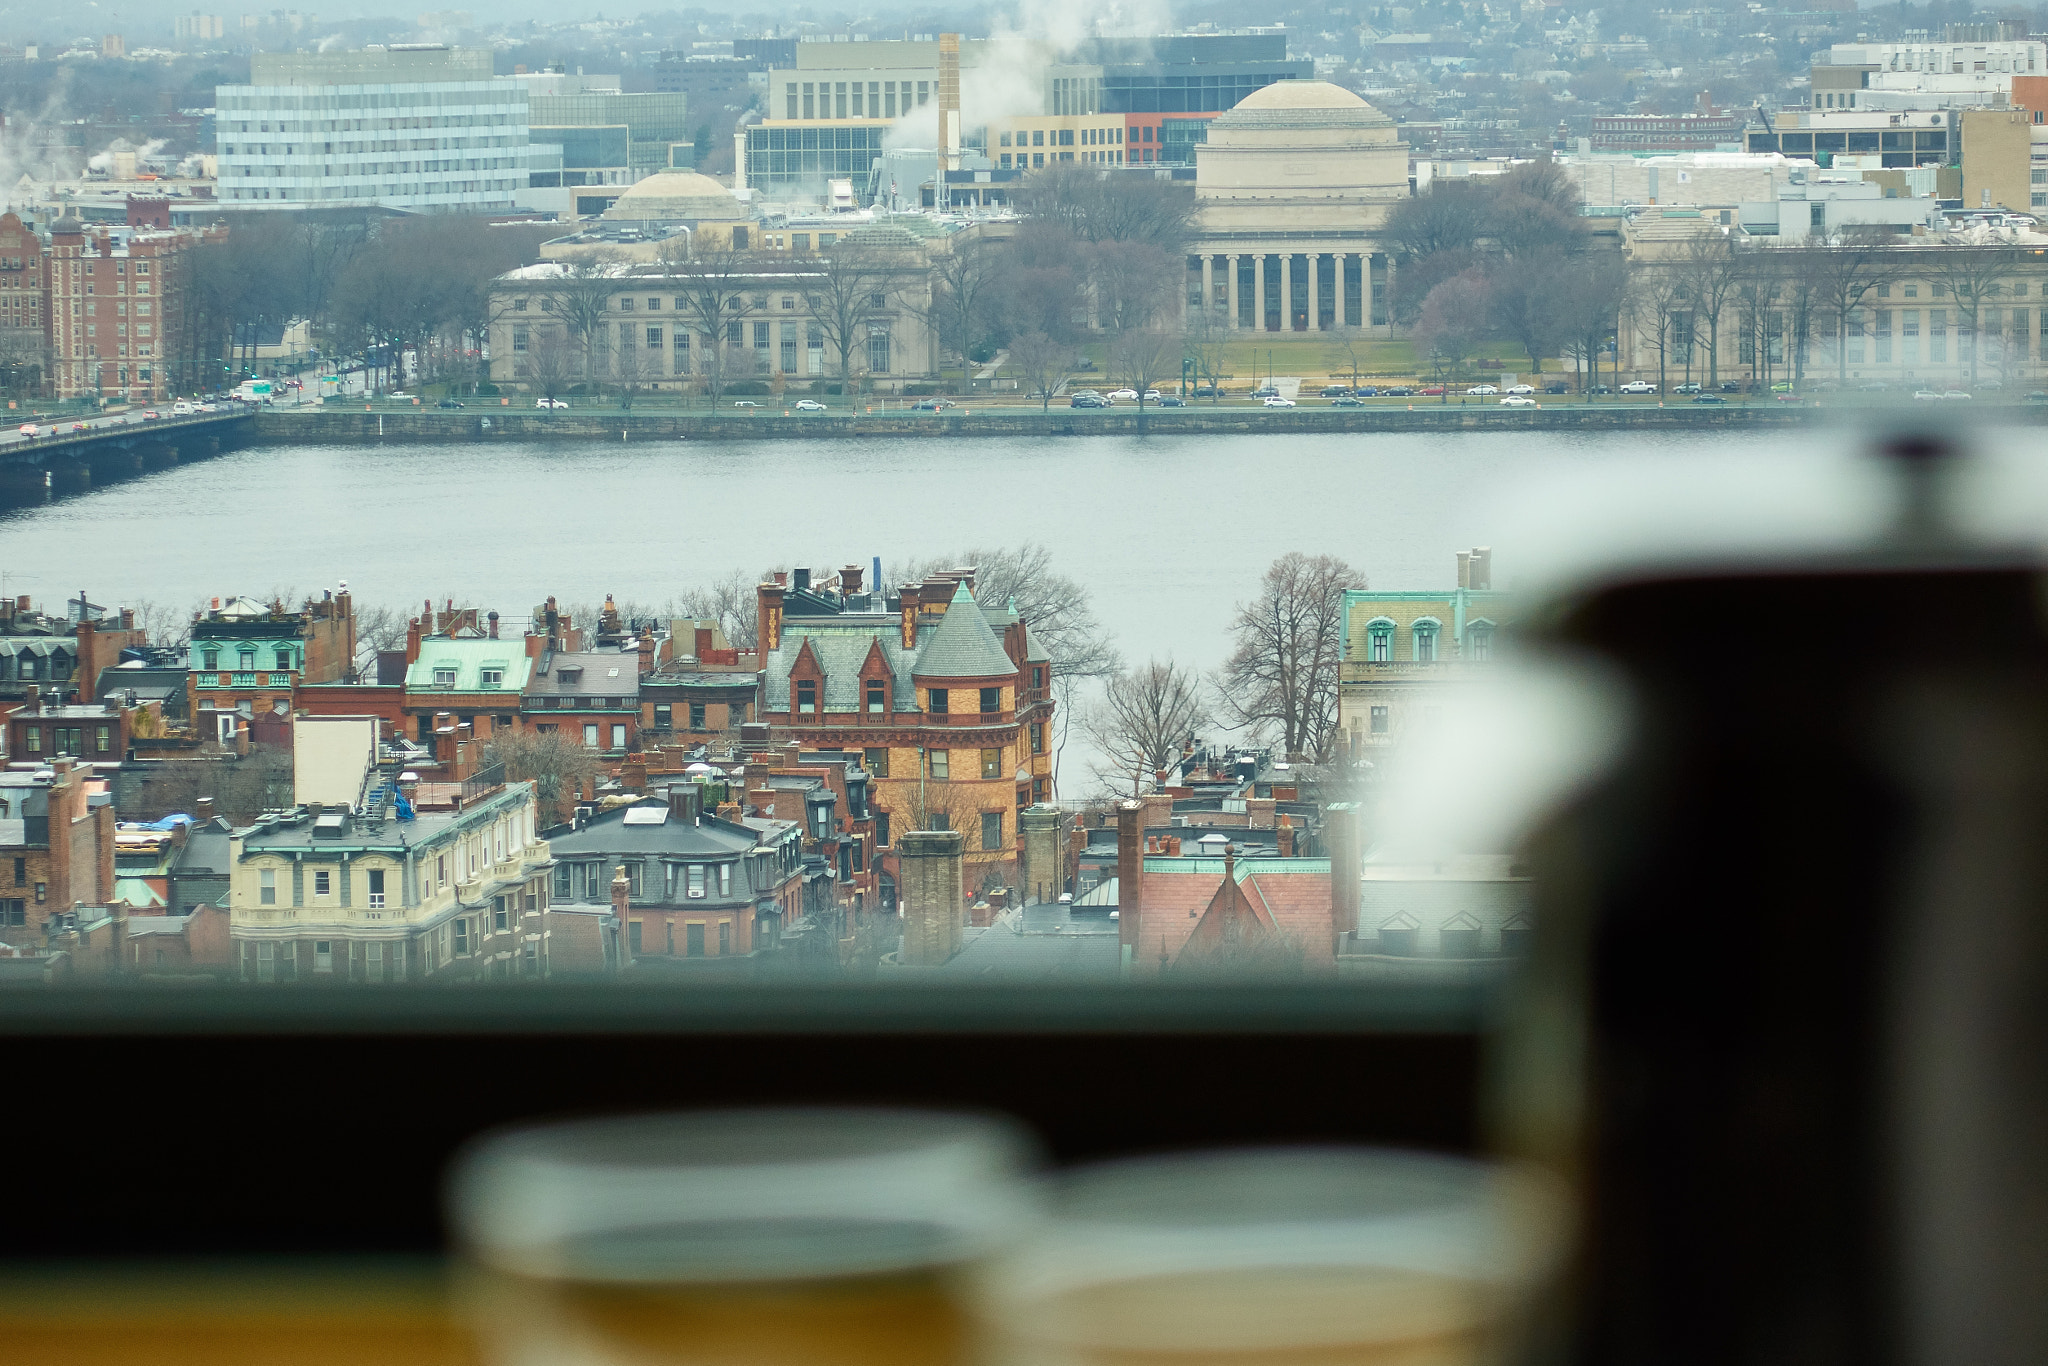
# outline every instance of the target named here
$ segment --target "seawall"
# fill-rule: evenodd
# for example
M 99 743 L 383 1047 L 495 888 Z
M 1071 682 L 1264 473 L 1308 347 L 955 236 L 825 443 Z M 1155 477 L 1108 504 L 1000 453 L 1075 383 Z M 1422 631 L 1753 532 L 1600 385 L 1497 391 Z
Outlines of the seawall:
M 1844 416 L 1839 409 L 1788 405 L 1716 406 L 1563 403 L 1536 408 L 1418 404 L 1414 407 L 1273 410 L 1249 408 L 1090 411 L 968 407 L 929 414 L 900 410 L 869 414 L 791 414 L 765 409 L 750 413 L 597 410 L 544 412 L 503 409 L 362 411 L 337 408 L 265 411 L 258 418 L 254 440 L 264 443 L 336 443 L 390 441 L 634 441 L 807 439 L 1029 437 L 1128 435 L 1415 432 L 1420 431 L 1547 431 L 1710 430 L 1720 428 L 1798 428 L 1818 425 Z

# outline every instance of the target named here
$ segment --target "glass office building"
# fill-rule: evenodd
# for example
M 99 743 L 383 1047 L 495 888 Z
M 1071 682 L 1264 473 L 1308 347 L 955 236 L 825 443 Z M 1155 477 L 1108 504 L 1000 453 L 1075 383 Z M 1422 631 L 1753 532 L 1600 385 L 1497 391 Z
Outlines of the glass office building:
M 330 54 L 258 54 L 252 57 L 251 84 L 218 87 L 215 100 L 220 199 L 238 207 L 325 208 L 381 206 L 425 212 L 481 212 L 513 208 L 515 191 L 529 184 L 528 92 L 519 81 L 492 77 L 490 52 L 424 44 Z

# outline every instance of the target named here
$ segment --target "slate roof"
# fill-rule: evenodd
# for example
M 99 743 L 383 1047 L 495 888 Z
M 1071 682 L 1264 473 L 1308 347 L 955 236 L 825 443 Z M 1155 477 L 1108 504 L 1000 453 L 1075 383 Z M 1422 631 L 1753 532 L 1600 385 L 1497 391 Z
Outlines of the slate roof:
M 922 644 L 913 673 L 920 678 L 980 678 L 1013 675 L 1017 668 L 1004 651 L 983 610 L 960 611 L 961 606 L 974 610 L 978 606 L 964 582 L 959 585 L 946 613 L 940 620 L 930 639 Z
M 763 687 L 770 711 L 781 711 L 788 706 L 790 669 L 807 640 L 825 673 L 823 709 L 830 712 L 860 711 L 859 674 L 872 646 L 879 644 L 892 674 L 892 711 L 909 713 L 917 710 L 911 670 L 915 655 L 902 649 L 899 619 L 893 614 L 883 613 L 788 621 L 780 647 L 766 656 Z
M 547 662 L 546 672 L 535 670 L 525 691 L 535 695 L 634 697 L 639 693 L 638 653 L 613 650 L 607 651 L 555 653 Z
M 695 825 L 675 816 L 659 824 L 626 824 L 625 813 L 636 808 L 627 805 L 593 817 L 581 830 L 549 836 L 550 851 L 558 861 L 594 859 L 621 855 L 677 858 L 687 860 L 718 860 L 752 852 L 758 844 L 755 834 L 712 817 Z M 655 805 L 659 809 L 661 803 L 640 803 L 635 806 Z

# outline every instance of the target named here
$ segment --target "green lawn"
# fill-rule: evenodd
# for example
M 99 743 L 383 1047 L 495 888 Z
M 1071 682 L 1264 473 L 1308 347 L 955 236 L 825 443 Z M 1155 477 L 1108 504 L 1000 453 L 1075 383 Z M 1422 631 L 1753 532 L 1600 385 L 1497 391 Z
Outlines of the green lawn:
M 1287 334 L 1245 332 L 1243 339 L 1226 342 L 1221 365 L 1226 384 L 1249 384 L 1253 376 L 1281 375 L 1319 382 L 1326 378 L 1348 381 L 1353 371 L 1352 352 L 1357 356 L 1356 372 L 1362 378 L 1428 378 L 1408 338 L 1367 337 L 1354 341 L 1350 353 L 1336 334 Z M 1468 383 L 1504 371 L 1526 377 L 1530 368 L 1527 355 L 1519 346 L 1504 341 L 1487 343 L 1473 353 L 1458 373 Z M 1096 371 L 1076 373 L 1076 380 L 1106 381 L 1107 343 L 1092 342 L 1080 347 L 1081 354 L 1097 363 Z M 1479 361 L 1497 362 L 1482 373 Z

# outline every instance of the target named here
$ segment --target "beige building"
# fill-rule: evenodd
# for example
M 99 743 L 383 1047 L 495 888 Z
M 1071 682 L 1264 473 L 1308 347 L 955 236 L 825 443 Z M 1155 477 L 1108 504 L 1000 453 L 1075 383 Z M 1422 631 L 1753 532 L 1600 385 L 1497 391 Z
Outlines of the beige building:
M 1324 81 L 1284 81 L 1258 90 L 1210 124 L 1207 142 L 1197 148 L 1197 231 L 1190 247 L 1189 305 L 1221 318 L 1230 328 L 1272 331 L 1314 331 L 1388 326 L 1387 289 L 1391 261 L 1375 235 L 1393 204 L 1409 196 L 1408 151 L 1391 119 L 1348 90 Z
M 1344 598 L 1341 641 L 1339 725 L 1352 758 L 1362 758 L 1392 746 L 1433 722 L 1459 683 L 1494 657 L 1497 634 L 1515 614 L 1512 594 L 1491 588 L 1491 550 L 1479 548 L 1457 554 L 1457 588 L 1449 590 L 1402 591 L 1348 590 Z
M 1998 209 L 2025 213 L 2048 209 L 2048 124 L 2037 123 L 2034 112 L 2022 108 L 1971 110 L 1962 112 L 1962 207 L 1967 210 Z

